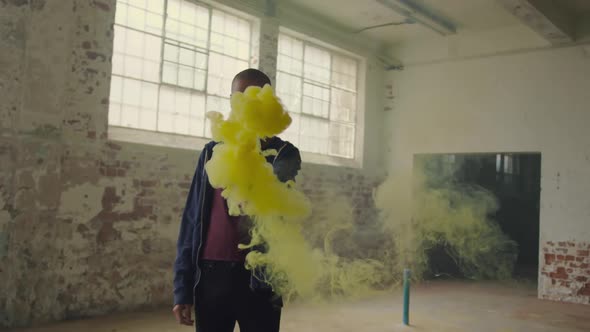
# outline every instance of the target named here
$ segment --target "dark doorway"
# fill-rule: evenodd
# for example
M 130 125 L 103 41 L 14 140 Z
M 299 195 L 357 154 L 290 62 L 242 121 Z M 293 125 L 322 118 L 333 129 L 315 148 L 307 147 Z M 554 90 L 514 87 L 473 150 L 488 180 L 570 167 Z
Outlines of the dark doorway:
M 429 163 L 442 171 L 452 169 L 451 180 L 459 185 L 474 185 L 482 187 L 493 193 L 499 201 L 499 208 L 495 214 L 491 216 L 499 225 L 503 232 L 518 244 L 518 255 L 514 273 L 514 278 L 529 279 L 536 282 L 538 271 L 539 225 L 541 155 L 537 153 L 486 153 L 484 154 L 440 154 L 418 155 L 414 156 L 418 162 L 422 158 L 428 158 Z M 431 268 L 437 275 L 459 275 L 457 267 L 452 264 L 452 260 L 444 254 L 444 248 L 434 248 L 429 254 Z

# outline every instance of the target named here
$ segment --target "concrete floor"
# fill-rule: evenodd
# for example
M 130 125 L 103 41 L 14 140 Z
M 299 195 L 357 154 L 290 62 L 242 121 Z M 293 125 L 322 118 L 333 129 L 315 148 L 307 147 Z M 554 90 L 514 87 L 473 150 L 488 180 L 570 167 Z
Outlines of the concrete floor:
M 399 293 L 385 295 L 369 300 L 345 304 L 326 306 L 294 304 L 284 309 L 281 332 L 299 332 L 316 331 L 320 332 L 373 331 L 377 332 L 398 331 L 420 331 L 455 332 L 468 331 L 487 332 L 590 331 L 590 306 L 541 301 L 536 298 L 536 288 L 533 284 L 513 283 L 504 283 L 432 282 L 413 288 L 411 300 L 411 327 L 404 327 L 399 324 L 401 317 L 401 297 Z M 12 330 L 16 332 L 187 332 L 194 329 L 176 325 L 170 310 L 168 308 L 153 312 L 129 313 L 78 321 L 72 321 L 51 325 L 32 328 Z

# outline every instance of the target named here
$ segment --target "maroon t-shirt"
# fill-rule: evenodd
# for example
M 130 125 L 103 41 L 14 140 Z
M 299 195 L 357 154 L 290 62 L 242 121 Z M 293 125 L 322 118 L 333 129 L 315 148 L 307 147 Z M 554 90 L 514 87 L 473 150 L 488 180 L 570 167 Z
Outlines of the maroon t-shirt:
M 238 244 L 242 243 L 246 243 L 247 231 L 246 223 L 238 216 L 230 216 L 228 210 L 227 202 L 221 195 L 222 189 L 214 189 L 209 226 L 207 233 L 201 258 L 207 260 L 241 262 L 245 260 L 246 250 L 242 250 L 238 249 Z

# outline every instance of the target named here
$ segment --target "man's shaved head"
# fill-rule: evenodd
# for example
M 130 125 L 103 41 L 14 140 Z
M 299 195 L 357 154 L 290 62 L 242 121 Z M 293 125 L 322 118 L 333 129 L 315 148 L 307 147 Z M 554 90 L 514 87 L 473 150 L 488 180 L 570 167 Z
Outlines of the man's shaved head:
M 243 92 L 249 86 L 255 86 L 262 87 L 267 84 L 271 84 L 269 77 L 260 70 L 250 68 L 243 71 L 239 73 L 233 78 L 232 83 L 232 93 L 237 92 Z

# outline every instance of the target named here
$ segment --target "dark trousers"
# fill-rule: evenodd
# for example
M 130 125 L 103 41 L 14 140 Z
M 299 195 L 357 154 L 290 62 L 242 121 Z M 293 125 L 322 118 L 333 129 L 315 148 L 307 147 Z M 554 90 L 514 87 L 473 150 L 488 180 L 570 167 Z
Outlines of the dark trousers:
M 251 273 L 245 269 L 243 263 L 212 261 L 202 261 L 200 265 L 202 272 L 195 294 L 195 323 L 197 332 L 233 332 L 237 321 L 241 332 L 279 332 L 281 309 L 273 299 L 272 294 L 262 294 L 251 290 L 250 285 Z

